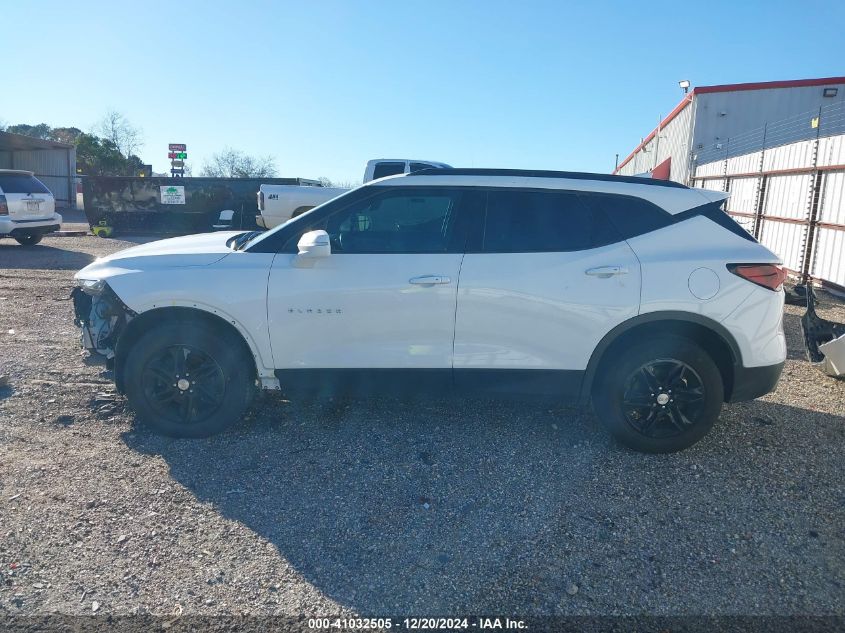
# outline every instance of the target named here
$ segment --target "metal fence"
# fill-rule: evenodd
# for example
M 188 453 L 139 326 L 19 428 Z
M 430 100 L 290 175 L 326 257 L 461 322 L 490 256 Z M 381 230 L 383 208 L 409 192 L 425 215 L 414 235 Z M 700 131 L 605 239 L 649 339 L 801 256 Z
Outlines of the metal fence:
M 803 281 L 816 280 L 845 292 L 845 102 L 775 122 L 771 122 L 758 129 L 726 141 L 726 148 L 719 148 L 721 156 L 703 151 L 698 154 L 690 186 L 731 192 L 726 211 L 762 243 L 782 258 L 786 267 Z M 712 160 L 701 160 L 710 155 Z

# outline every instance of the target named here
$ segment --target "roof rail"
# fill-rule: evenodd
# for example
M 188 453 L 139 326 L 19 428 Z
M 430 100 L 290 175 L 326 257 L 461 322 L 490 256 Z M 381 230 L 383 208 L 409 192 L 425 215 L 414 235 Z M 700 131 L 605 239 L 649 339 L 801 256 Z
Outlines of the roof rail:
M 494 176 L 517 177 L 552 178 L 613 182 L 687 189 L 685 185 L 672 181 L 631 176 L 622 176 L 597 173 L 542 170 L 500 169 L 486 168 L 439 168 L 419 170 L 406 175 L 407 177 L 426 176 Z

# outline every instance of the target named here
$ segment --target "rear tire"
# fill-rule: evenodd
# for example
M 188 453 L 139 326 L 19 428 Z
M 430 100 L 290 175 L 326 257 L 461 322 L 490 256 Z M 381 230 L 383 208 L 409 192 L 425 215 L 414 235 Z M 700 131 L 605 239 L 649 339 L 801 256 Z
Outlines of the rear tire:
M 617 357 L 603 363 L 592 394 L 594 411 L 615 438 L 624 445 L 635 450 L 652 453 L 665 453 L 683 450 L 699 441 L 713 426 L 719 415 L 724 398 L 724 387 L 721 373 L 712 358 L 697 344 L 686 338 L 670 336 L 633 344 Z
M 42 239 L 44 235 L 38 234 L 28 234 L 26 235 L 18 236 L 14 238 L 20 245 L 25 246 L 33 246 L 38 244 Z
M 183 438 L 203 438 L 219 433 L 237 422 L 248 406 L 254 389 L 252 359 L 247 357 L 242 342 L 230 333 L 197 321 L 167 322 L 148 331 L 137 340 L 127 355 L 124 368 L 126 394 L 140 421 L 165 435 Z

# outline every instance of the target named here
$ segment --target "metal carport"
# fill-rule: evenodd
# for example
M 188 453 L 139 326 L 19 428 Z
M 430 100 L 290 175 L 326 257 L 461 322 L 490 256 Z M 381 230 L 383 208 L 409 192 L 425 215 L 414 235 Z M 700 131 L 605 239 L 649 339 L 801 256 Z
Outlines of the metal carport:
M 73 145 L 0 131 L 0 169 L 19 169 L 32 171 L 51 191 L 55 198 L 57 207 L 75 207 L 76 195 L 75 179 L 76 163 L 76 151 Z

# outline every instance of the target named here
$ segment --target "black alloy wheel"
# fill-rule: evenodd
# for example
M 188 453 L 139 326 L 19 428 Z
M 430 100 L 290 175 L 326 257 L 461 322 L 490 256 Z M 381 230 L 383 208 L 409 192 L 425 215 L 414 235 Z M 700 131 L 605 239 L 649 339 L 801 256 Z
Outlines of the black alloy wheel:
M 202 422 L 219 410 L 225 400 L 226 382 L 222 369 L 215 360 L 202 351 L 187 345 L 174 345 L 161 350 L 146 363 L 142 376 L 144 394 L 151 408 L 161 417 L 176 423 L 187 424 Z
M 663 438 L 676 437 L 683 434 L 695 425 L 704 409 L 706 394 L 702 379 L 692 367 L 677 359 L 656 359 L 637 368 L 628 378 L 622 397 L 622 409 L 629 424 L 638 432 L 649 438 Z
M 251 402 L 255 389 L 255 362 L 244 340 L 235 332 L 201 319 L 165 320 L 142 334 L 127 352 L 123 366 L 123 380 L 127 397 L 139 420 L 163 434 L 175 437 L 196 438 L 206 437 L 221 432 L 238 421 Z
M 693 340 L 678 335 L 660 335 L 613 348 L 600 365 L 593 383 L 592 402 L 597 416 L 619 442 L 638 451 L 654 453 L 674 452 L 690 447 L 706 435 L 718 418 L 724 398 L 725 386 L 723 376 L 710 354 Z

